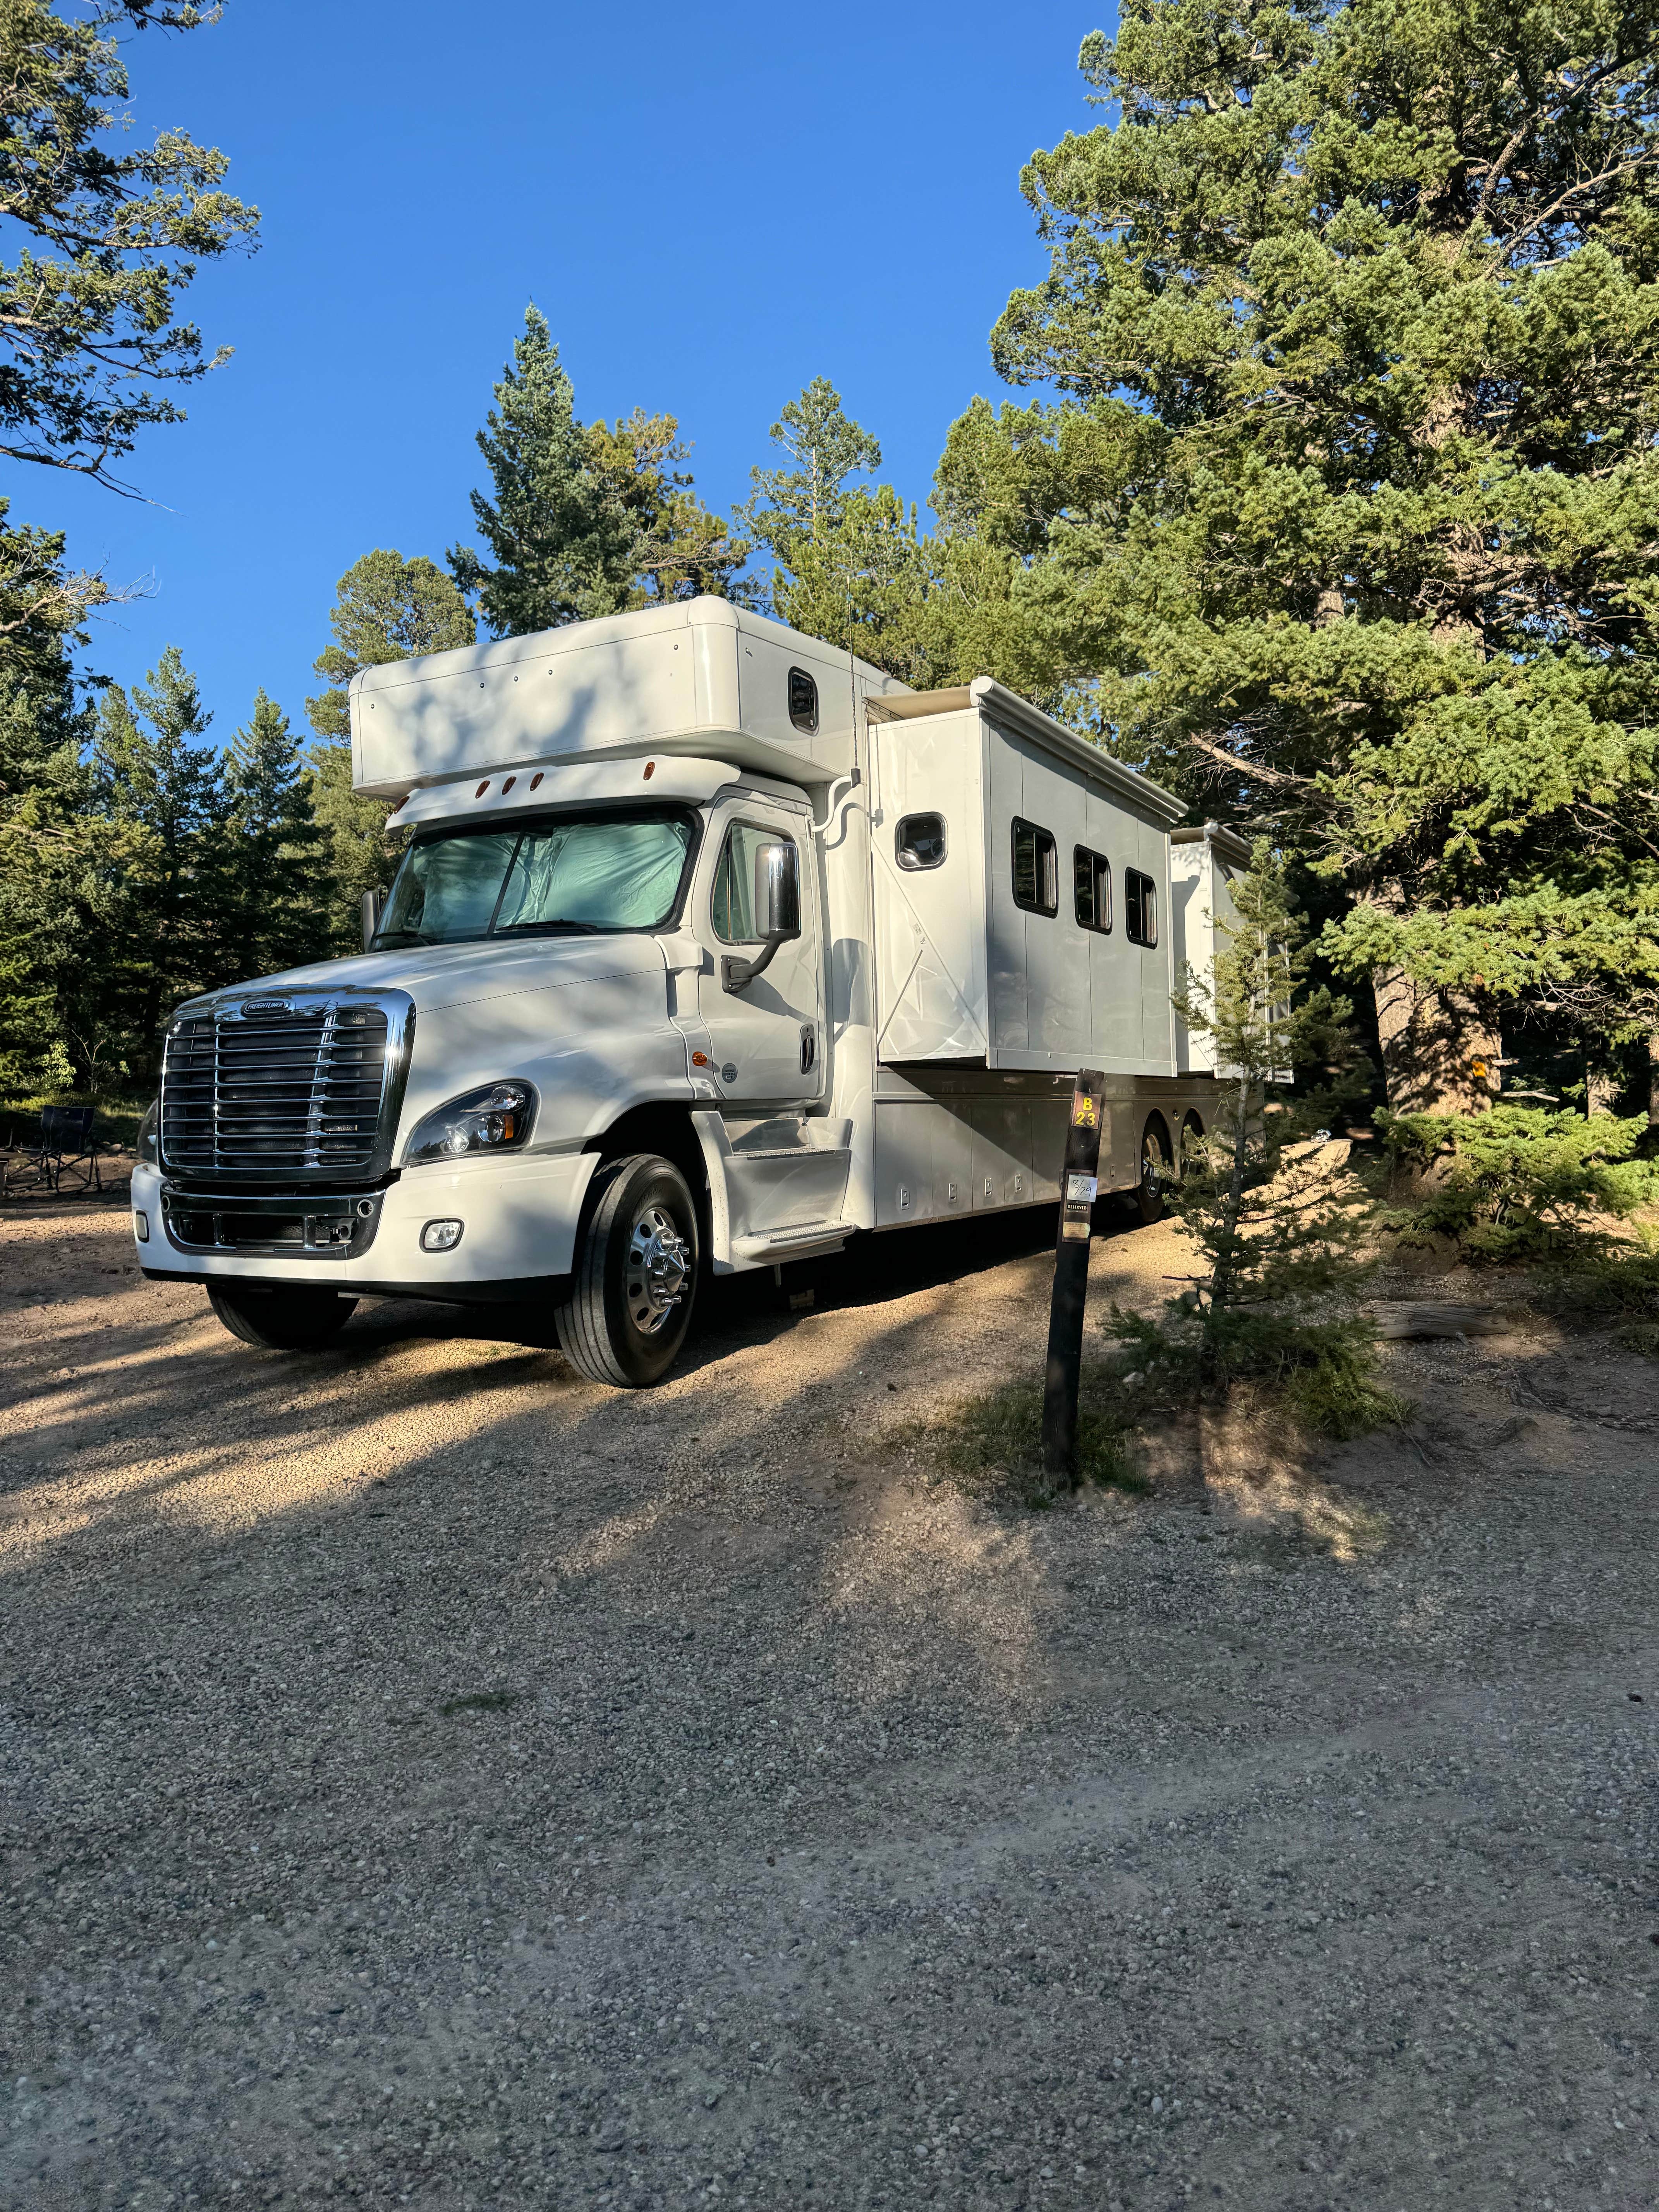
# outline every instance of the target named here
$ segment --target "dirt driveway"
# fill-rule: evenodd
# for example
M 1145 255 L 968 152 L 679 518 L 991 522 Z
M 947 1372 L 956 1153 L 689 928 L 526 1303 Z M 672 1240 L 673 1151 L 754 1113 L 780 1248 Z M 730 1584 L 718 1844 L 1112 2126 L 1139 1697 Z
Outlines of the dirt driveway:
M 950 1396 L 1038 1362 L 1045 1324 L 1045 1254 L 1012 1243 L 880 1245 L 797 1318 L 729 1291 L 681 1376 L 653 1395 L 611 1395 L 450 1310 L 368 1307 L 325 1354 L 260 1355 L 221 1333 L 199 1291 L 142 1282 L 118 1207 L 45 1202 L 0 1216 L 7 1397 L 0 1532 L 0 2203 L 9 2208 L 295 2205 L 343 2198 L 377 2207 L 1170 2208 L 1650 2207 L 1659 2197 L 1654 2052 L 1655 1369 L 1594 1337 L 1501 1339 L 1401 1352 L 1395 1376 L 1423 1407 L 1413 1435 L 1370 1440 L 1241 1503 L 1173 1470 L 1144 1498 L 1101 1493 L 1046 1516 L 993 1511 L 929 1478 L 909 1429 Z M 1103 1243 L 1093 1295 L 1155 1299 L 1176 1258 L 1162 1228 Z

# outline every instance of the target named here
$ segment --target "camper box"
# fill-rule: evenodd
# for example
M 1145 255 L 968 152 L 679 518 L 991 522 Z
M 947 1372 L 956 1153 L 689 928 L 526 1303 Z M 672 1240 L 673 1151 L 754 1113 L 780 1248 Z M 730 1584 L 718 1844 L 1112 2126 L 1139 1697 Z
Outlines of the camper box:
M 870 701 L 872 942 L 875 981 L 874 1178 L 878 1226 L 1055 1196 L 1071 1077 L 1082 1066 L 1106 1074 L 1108 1117 L 1101 1180 L 1133 1185 L 1149 1122 L 1164 1159 L 1205 1105 L 1178 1058 L 1170 988 L 1181 959 L 1183 908 L 1172 900 L 1170 830 L 1182 804 L 988 678 L 959 690 L 894 696 Z
M 863 696 L 904 690 L 902 684 L 845 653 L 714 598 L 703 598 L 360 671 L 349 687 L 355 788 L 361 793 L 404 801 L 414 790 L 489 781 L 497 796 L 504 775 L 514 774 L 521 805 L 531 774 L 556 767 L 617 765 L 649 752 L 697 757 L 811 788 L 848 774 L 853 765 L 855 724 Z M 402 812 L 403 820 L 434 818 L 432 803 Z
M 988 678 L 965 689 L 872 701 L 872 847 L 878 1057 L 885 1063 L 974 1061 L 992 1068 L 1170 1075 L 1175 1073 L 1168 933 L 1170 827 L 1183 810 L 1182 801 L 1121 764 Z

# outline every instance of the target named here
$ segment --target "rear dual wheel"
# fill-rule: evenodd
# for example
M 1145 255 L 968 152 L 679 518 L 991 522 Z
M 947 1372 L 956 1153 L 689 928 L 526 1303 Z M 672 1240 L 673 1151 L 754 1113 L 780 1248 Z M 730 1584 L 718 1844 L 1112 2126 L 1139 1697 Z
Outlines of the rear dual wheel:
M 1142 1135 L 1136 1202 L 1142 1223 L 1149 1225 L 1163 1219 L 1168 1212 L 1166 1192 L 1170 1170 L 1167 1132 L 1159 1116 L 1148 1121 Z
M 594 1175 L 579 1237 L 569 1297 L 555 1310 L 559 1345 L 568 1362 L 590 1380 L 622 1388 L 649 1387 L 666 1372 L 684 1343 L 696 1292 L 700 1256 L 696 1206 L 685 1178 L 662 1156 L 639 1154 L 603 1164 Z
M 1186 1160 L 1204 1141 L 1204 1127 L 1197 1113 L 1189 1111 L 1182 1124 L 1180 1155 L 1173 1158 L 1168 1127 L 1161 1115 L 1151 1115 L 1143 1132 L 1137 1198 L 1141 1220 L 1149 1224 L 1163 1219 L 1168 1214 L 1168 1191 L 1183 1176 Z

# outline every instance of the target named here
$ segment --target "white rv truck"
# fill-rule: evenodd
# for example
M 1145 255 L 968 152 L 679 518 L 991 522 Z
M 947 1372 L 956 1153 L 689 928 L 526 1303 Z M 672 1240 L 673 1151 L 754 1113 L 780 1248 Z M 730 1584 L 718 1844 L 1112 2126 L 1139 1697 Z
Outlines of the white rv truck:
M 386 897 L 366 902 L 364 953 L 198 998 L 175 1012 L 132 1186 L 134 1230 L 147 1275 L 204 1284 L 223 1324 L 251 1344 L 291 1348 L 326 1341 L 365 1296 L 535 1304 L 582 1373 L 615 1386 L 649 1385 L 673 1362 L 702 1275 L 766 1268 L 840 1250 L 851 1237 L 1054 1200 L 1073 1073 L 1093 1066 L 1109 1079 L 1100 1182 L 1153 1204 L 1187 1131 L 1208 1124 L 1217 1079 L 1176 1021 L 1170 990 L 1243 854 L 1224 832 L 1175 830 L 1182 804 L 991 680 L 921 694 L 834 647 L 708 597 L 361 672 L 350 689 L 355 787 L 395 801 L 392 821 L 411 833 Z

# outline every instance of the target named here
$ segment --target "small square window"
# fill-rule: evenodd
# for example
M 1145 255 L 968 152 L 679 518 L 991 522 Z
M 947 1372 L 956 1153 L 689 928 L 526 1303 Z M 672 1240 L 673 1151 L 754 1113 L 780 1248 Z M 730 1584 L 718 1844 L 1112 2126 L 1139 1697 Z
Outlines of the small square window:
M 1127 935 L 1132 942 L 1148 947 L 1156 946 L 1158 940 L 1157 892 L 1153 879 L 1139 871 L 1126 869 L 1124 881 Z
M 1112 927 L 1112 889 L 1110 864 L 1105 856 L 1080 846 L 1074 848 L 1074 892 L 1076 921 L 1080 927 L 1100 933 L 1109 933 Z
M 818 698 L 817 684 L 811 674 L 797 666 L 789 670 L 787 683 L 788 713 L 793 726 L 805 734 L 814 734 L 818 727 Z
M 1012 889 L 1017 907 L 1051 917 L 1058 911 L 1057 848 L 1052 834 L 1042 828 L 1016 817 L 1012 823 Z
M 933 869 L 941 866 L 946 855 L 946 834 L 945 818 L 937 812 L 908 815 L 899 821 L 896 834 L 896 856 L 899 867 L 912 871 Z

